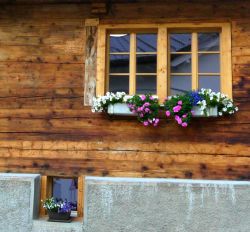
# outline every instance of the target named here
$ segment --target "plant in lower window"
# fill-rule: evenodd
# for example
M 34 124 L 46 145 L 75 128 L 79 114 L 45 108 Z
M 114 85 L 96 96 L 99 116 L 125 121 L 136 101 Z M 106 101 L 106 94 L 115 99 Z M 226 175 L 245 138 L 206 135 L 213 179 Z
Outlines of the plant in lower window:
M 123 103 L 125 100 L 126 93 L 124 92 L 118 92 L 114 93 L 110 92 L 107 92 L 106 95 L 102 96 L 98 96 L 97 98 L 94 97 L 93 99 L 92 112 L 100 112 L 107 111 L 108 106 L 111 104 L 119 103 Z
M 167 98 L 166 99 L 164 102 L 165 113 L 166 117 L 174 117 L 174 118 L 180 126 L 185 127 L 187 127 L 191 120 L 193 114 L 192 109 L 194 102 L 194 97 L 193 99 L 190 93 L 185 93 L 187 94 L 181 95 L 171 96 Z
M 55 201 L 53 197 L 51 198 L 49 198 L 44 201 L 42 201 L 43 205 L 43 209 L 44 207 L 47 211 L 49 216 L 49 220 L 54 221 L 65 221 L 70 220 L 71 208 L 72 207 L 70 202 L 64 201 L 58 201 L 60 202 Z
M 159 114 L 160 106 L 158 100 L 158 98 L 151 95 L 151 94 L 148 94 L 144 95 L 135 95 L 127 100 L 127 103 L 129 108 L 131 112 L 136 113 L 137 115 L 138 120 L 145 126 L 154 125 L 152 126 L 157 126 L 159 123 Z

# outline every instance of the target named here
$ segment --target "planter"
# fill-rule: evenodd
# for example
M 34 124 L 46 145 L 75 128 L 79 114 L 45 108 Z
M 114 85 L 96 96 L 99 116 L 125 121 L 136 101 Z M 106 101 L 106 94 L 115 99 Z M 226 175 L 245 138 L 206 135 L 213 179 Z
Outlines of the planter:
M 60 222 L 71 222 L 71 216 L 70 218 L 71 212 L 69 212 L 61 213 L 48 211 L 49 219 L 49 221 Z
M 194 117 L 217 117 L 218 115 L 218 109 L 217 105 L 216 107 L 211 107 L 207 109 L 207 115 L 203 114 L 200 109 L 200 107 L 196 106 L 195 105 L 192 109 L 194 112 Z
M 107 113 L 111 115 L 130 116 L 134 116 L 137 114 L 132 113 L 129 108 L 127 104 L 125 103 L 115 103 L 117 104 L 110 105 L 109 104 Z

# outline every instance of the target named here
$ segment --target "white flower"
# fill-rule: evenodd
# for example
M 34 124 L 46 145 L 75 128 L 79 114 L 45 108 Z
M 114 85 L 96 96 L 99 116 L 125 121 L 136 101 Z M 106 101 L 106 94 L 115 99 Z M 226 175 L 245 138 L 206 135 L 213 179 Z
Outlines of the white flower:
M 222 116 L 222 112 L 218 112 L 219 116 Z
M 235 107 L 235 111 L 238 111 L 238 107 Z
M 227 111 L 227 108 L 223 108 L 222 111 L 225 112 Z

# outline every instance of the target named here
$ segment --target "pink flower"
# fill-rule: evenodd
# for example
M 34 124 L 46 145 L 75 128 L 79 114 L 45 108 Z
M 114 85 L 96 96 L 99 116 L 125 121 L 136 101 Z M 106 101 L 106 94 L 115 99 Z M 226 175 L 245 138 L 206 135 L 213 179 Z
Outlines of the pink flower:
M 166 111 L 166 115 L 168 118 L 171 114 L 170 111 Z
M 146 98 L 146 96 L 145 95 L 141 95 L 140 97 L 143 102 Z
M 144 126 L 148 126 L 150 124 L 146 121 L 144 121 L 143 124 Z
M 180 111 L 182 107 L 180 105 L 176 105 L 178 106 L 173 107 L 173 111 L 175 112 L 179 112 Z
M 151 103 L 147 102 L 146 103 L 145 102 L 143 106 L 146 107 L 151 105 L 149 104 Z
M 178 124 L 182 124 L 182 120 L 177 114 L 175 117 L 175 121 L 176 120 Z
M 185 114 L 181 117 L 186 118 L 188 116 Z
M 147 113 L 151 110 L 149 108 L 145 108 L 145 112 Z
M 195 114 L 194 111 L 192 109 L 191 113 L 194 117 Z
M 182 101 L 180 99 L 178 102 L 179 105 L 182 105 Z
M 140 117 L 143 117 L 145 115 L 142 113 L 141 112 Z
M 189 125 L 185 122 L 184 121 L 181 125 L 183 126 L 181 127 L 187 127 Z
M 150 100 L 154 100 L 154 97 L 152 96 L 149 97 Z

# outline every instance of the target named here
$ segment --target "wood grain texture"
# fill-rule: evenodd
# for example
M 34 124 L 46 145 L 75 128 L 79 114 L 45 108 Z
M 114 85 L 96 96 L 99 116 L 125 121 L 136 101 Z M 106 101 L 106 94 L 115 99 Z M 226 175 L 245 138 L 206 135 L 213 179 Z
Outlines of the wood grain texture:
M 87 40 L 85 33 L 84 22 L 86 18 L 90 18 L 91 4 L 73 4 L 5 5 L 0 8 L 0 172 L 23 172 L 40 173 L 44 175 L 69 176 L 93 175 L 102 176 L 157 177 L 250 180 L 250 23 L 250 3 L 246 1 L 210 1 L 185 1 L 178 5 L 174 0 L 151 4 L 146 4 L 141 1 L 134 3 L 120 3 L 112 4 L 109 13 L 100 17 L 100 24 L 131 23 L 153 23 L 186 22 L 205 23 L 230 22 L 232 27 L 232 51 L 233 97 L 240 110 L 237 114 L 231 117 L 194 119 L 191 125 L 187 129 L 180 128 L 173 122 L 162 119 L 159 128 L 144 128 L 133 118 L 116 118 L 111 120 L 102 114 L 92 114 L 89 107 L 83 105 L 84 81 L 86 81 L 86 64 L 87 54 L 85 45 Z M 98 56 L 99 69 L 105 68 L 102 56 Z M 99 92 L 104 92 L 103 87 Z

